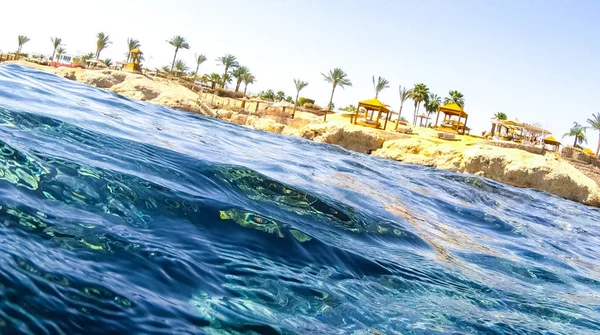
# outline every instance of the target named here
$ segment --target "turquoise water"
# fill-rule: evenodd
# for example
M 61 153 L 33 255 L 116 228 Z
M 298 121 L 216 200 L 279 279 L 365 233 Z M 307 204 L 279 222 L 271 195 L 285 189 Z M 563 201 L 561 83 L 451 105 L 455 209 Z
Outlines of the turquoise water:
M 260 132 L 201 116 L 137 101 L 16 65 L 0 65 L 0 333 L 59 334 L 120 334 L 143 333 L 168 334 L 580 334 L 600 333 L 600 239 L 598 210 L 540 192 L 510 187 L 479 177 L 402 164 L 304 140 Z

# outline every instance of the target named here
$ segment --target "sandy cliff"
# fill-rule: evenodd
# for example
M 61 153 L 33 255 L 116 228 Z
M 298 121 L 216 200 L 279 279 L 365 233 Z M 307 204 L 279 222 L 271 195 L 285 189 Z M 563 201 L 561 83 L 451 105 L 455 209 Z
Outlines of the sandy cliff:
M 56 69 L 23 62 L 18 62 L 23 65 L 32 66 L 58 75 L 73 80 L 121 94 L 128 97 L 219 118 L 234 123 L 270 132 L 298 136 L 320 142 L 339 145 L 350 150 L 409 163 L 480 175 L 497 181 L 515 186 L 543 190 L 558 196 L 594 206 L 600 206 L 600 191 L 598 184 L 567 162 L 559 159 L 553 154 L 540 155 L 516 149 L 489 146 L 464 136 L 461 141 L 449 142 L 437 139 L 432 131 L 427 129 L 419 129 L 420 135 L 406 135 L 351 125 L 347 120 L 335 119 L 327 123 L 309 114 L 293 119 L 277 120 L 267 117 L 260 113 L 256 115 L 241 114 L 226 110 L 213 110 L 206 105 L 198 102 L 198 94 L 176 83 L 164 79 L 107 70 L 89 70 L 62 68 Z

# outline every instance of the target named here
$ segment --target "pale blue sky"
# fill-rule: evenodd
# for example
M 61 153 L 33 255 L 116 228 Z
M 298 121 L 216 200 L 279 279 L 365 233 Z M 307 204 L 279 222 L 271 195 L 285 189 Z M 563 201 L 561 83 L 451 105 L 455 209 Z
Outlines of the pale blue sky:
M 330 1 L 326 0 L 280 1 L 184 1 L 118 1 L 106 0 L 98 2 L 65 1 L 55 2 L 31 0 L 3 3 L 1 13 L 0 51 L 15 51 L 18 34 L 28 35 L 32 40 L 24 46 L 24 52 L 51 53 L 50 36 L 61 36 L 69 53 L 95 51 L 95 36 L 100 30 L 109 34 L 113 43 L 100 57 L 121 60 L 126 49 L 126 39 L 131 36 L 140 40 L 149 66 L 170 65 L 174 50 L 164 41 L 176 34 L 186 37 L 192 49 L 182 52 L 179 56 L 192 67 L 194 52 L 207 54 L 209 61 L 201 66 L 200 73 L 223 72 L 214 60 L 225 53 L 232 53 L 256 75 L 258 82 L 249 89 L 254 92 L 270 88 L 294 95 L 293 77 L 310 82 L 301 96 L 315 98 L 320 105 L 327 105 L 331 88 L 323 79 L 320 73 L 339 66 L 347 72 L 354 86 L 336 92 L 334 102 L 338 107 L 373 97 L 371 75 L 383 76 L 391 81 L 391 87 L 380 94 L 380 99 L 398 110 L 398 84 L 409 86 L 421 81 L 442 97 L 455 88 L 465 95 L 470 127 L 477 132 L 490 128 L 489 119 L 496 112 L 501 111 L 522 121 L 542 123 L 560 138 L 576 120 L 583 124 L 592 113 L 600 112 L 596 96 L 600 89 L 597 76 L 600 72 L 598 39 L 600 2 L 590 0 L 558 1 L 477 1 L 473 0 L 451 1 Z M 598 134 L 588 130 L 589 146 L 595 149 Z M 413 108 L 410 100 L 403 110 L 403 115 L 412 115 Z M 366 49 L 366 45 L 380 49 Z

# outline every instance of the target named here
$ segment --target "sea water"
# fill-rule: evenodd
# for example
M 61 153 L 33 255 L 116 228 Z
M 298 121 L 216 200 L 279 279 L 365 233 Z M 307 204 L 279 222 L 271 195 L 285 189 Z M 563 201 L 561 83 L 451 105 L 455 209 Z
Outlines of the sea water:
M 138 101 L 31 69 L 13 65 L 0 65 L 0 333 L 57 334 L 462 334 L 583 334 L 600 332 L 600 239 L 598 210 L 536 191 L 515 188 L 479 177 L 399 163 L 348 151 L 339 147 L 257 131 L 207 117 Z

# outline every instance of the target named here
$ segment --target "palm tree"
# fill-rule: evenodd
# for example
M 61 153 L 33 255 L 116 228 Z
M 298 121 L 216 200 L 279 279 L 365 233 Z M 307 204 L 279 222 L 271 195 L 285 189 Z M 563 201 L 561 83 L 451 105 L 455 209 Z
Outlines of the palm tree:
M 494 118 L 498 119 L 499 120 L 507 120 L 507 115 L 505 113 L 501 112 L 498 112 L 494 114 Z
M 196 89 L 195 88 L 195 84 L 199 68 L 199 66 L 207 60 L 206 56 L 203 54 L 197 55 L 199 54 L 195 54 L 196 65 L 196 70 L 193 75 L 193 81 L 192 90 Z
M 404 102 L 410 97 L 411 90 L 408 90 L 405 86 L 403 89 L 401 85 L 399 85 L 399 86 L 400 106 L 398 114 L 399 114 L 396 123 L 396 130 L 398 127 L 402 117 L 401 116 L 402 111 Z
M 112 60 L 111 58 L 107 58 L 103 61 L 106 66 L 110 67 L 112 64 Z
M 422 83 L 417 83 L 419 84 L 415 84 L 414 88 L 410 91 L 409 95 L 410 97 L 414 102 L 415 108 L 413 118 L 413 124 L 417 123 L 416 122 L 416 115 L 418 114 L 419 106 L 420 108 L 420 103 L 424 101 L 426 102 L 429 96 L 429 90 L 426 85 Z
M 254 83 L 255 79 L 254 75 L 250 73 L 247 73 L 242 76 L 242 81 L 243 81 L 245 85 L 244 90 L 244 96 L 246 96 L 247 90 L 247 86 Z
M 444 104 L 447 104 L 454 103 L 458 105 L 462 108 L 464 108 L 464 98 L 463 94 L 458 91 L 454 90 L 450 90 L 452 91 L 449 91 L 449 97 L 445 97 Z
M 53 46 L 53 51 L 51 59 L 51 61 L 54 61 L 54 58 L 56 54 L 57 48 L 59 48 L 60 47 L 62 43 L 62 39 L 58 37 L 53 37 L 51 39 Z
M 374 75 L 372 78 L 373 84 L 375 91 L 376 95 L 375 97 L 377 100 L 378 96 L 378 95 L 383 89 L 388 88 L 389 88 L 389 81 L 386 79 L 380 76 L 378 78 L 376 82 Z
M 569 131 L 569 132 L 564 134 L 562 138 L 569 137 L 574 137 L 574 142 L 573 146 L 576 147 L 578 142 L 580 145 L 581 143 L 586 142 L 587 144 L 587 139 L 585 135 L 586 128 L 576 122 L 574 122 L 572 127 Z
M 275 100 L 277 101 L 281 101 L 285 99 L 285 92 L 281 91 L 278 91 L 275 95 Z
M 436 94 L 430 93 L 426 103 L 425 106 L 427 112 L 427 116 L 430 117 L 432 113 L 436 113 L 442 102 L 440 97 Z
M 177 60 L 175 63 L 175 69 L 180 73 L 184 73 L 188 71 L 189 69 L 189 68 L 186 63 L 181 60 Z
M 18 38 L 18 46 L 17 53 L 17 57 L 18 59 L 21 52 L 22 48 L 22 46 L 26 43 L 30 41 L 30 40 L 27 36 L 19 35 Z
M 133 38 L 128 38 L 127 40 L 128 48 L 127 57 L 127 61 L 125 62 L 129 63 L 131 55 L 131 51 L 135 49 L 139 49 L 141 46 L 140 42 L 137 40 Z
M 172 72 L 175 66 L 176 57 L 179 50 L 180 49 L 189 49 L 190 47 L 184 37 L 180 36 L 176 35 L 178 36 L 174 36 L 171 40 L 167 40 L 167 42 L 171 45 L 175 47 L 175 51 L 173 61 L 172 60 L 171 72 Z
M 230 68 L 235 68 L 239 67 L 239 62 L 238 64 L 237 59 L 234 55 L 228 54 L 224 55 L 224 56 L 217 58 L 217 61 L 221 63 L 225 68 L 223 76 L 221 77 L 222 79 L 221 88 L 225 88 L 226 81 L 223 79 L 230 78 L 228 72 Z
M 305 82 L 299 79 L 294 79 L 294 83 L 297 91 L 296 99 L 294 101 L 294 106 L 291 118 L 293 119 L 295 115 L 296 108 L 298 103 L 299 94 L 301 90 L 305 88 L 308 84 L 308 82 Z
M 243 76 L 247 73 L 251 72 L 250 71 L 246 66 L 240 66 L 233 70 L 231 74 L 235 79 L 236 77 L 236 83 L 235 92 L 238 92 L 241 84 L 243 80 Z
M 268 89 L 267 91 L 260 92 L 259 95 L 262 99 L 267 100 L 274 101 L 275 99 L 275 94 L 273 90 L 272 89 Z
M 62 55 L 67 51 L 64 48 L 60 47 L 59 47 L 55 50 L 56 52 L 57 60 L 57 64 L 60 59 L 61 55 Z
M 599 135 L 598 146 L 596 152 L 596 156 L 598 156 L 600 149 L 600 113 L 596 113 L 598 114 L 592 114 L 592 118 L 591 119 L 587 119 L 587 122 L 593 130 L 595 130 L 599 131 Z
M 213 89 L 215 88 L 216 84 L 221 82 L 221 77 L 219 74 L 215 73 L 212 73 L 206 77 L 208 77 L 208 80 L 210 80 L 212 84 L 211 87 Z
M 101 32 L 97 34 L 97 48 L 95 56 L 96 59 L 99 59 L 101 51 L 106 48 L 112 43 L 109 39 L 109 35 L 106 35 L 102 32 Z
M 347 78 L 347 74 L 343 70 L 339 68 L 335 68 L 329 71 L 327 75 L 322 73 L 325 81 L 332 84 L 332 91 L 328 107 L 331 107 L 333 104 L 333 98 L 335 90 L 337 86 L 343 88 L 346 86 L 352 86 L 351 81 Z M 324 117 L 324 121 L 326 121 L 327 112 L 325 112 Z

